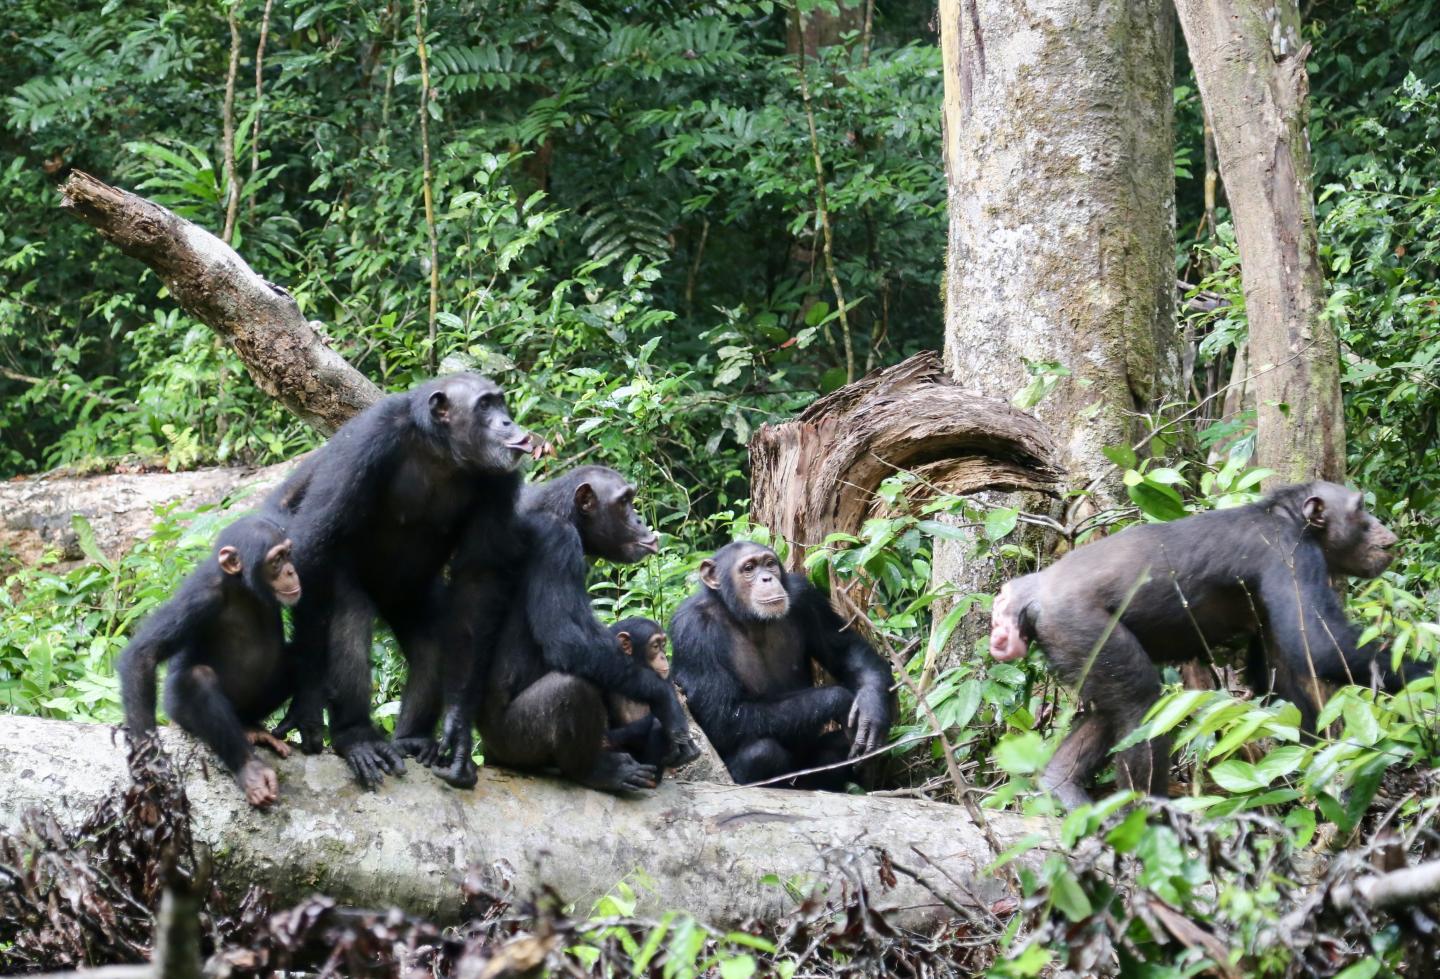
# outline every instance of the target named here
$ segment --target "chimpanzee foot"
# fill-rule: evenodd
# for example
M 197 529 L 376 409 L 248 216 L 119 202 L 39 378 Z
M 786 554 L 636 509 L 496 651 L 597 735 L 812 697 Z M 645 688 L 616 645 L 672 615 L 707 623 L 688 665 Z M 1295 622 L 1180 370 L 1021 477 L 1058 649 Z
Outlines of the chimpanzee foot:
M 656 767 L 637 762 L 629 754 L 618 752 L 602 752 L 591 772 L 578 780 L 582 785 L 613 794 L 625 794 L 655 789 L 659 781 Z
M 395 739 L 390 743 L 402 756 L 415 758 L 419 764 L 428 767 L 435 764 L 439 759 L 439 746 L 434 738 L 426 737 L 404 737 Z
M 404 760 L 398 751 L 388 742 L 375 740 L 356 743 L 340 751 L 356 777 L 366 789 L 375 790 L 383 783 L 386 775 L 402 775 L 405 771 Z
M 321 720 L 303 717 L 293 706 L 273 732 L 273 736 L 282 741 L 286 739 L 289 733 L 297 731 L 301 734 L 301 750 L 304 754 L 311 755 L 320 753 L 324 747 L 324 725 Z
M 437 778 L 456 788 L 472 789 L 478 783 L 478 768 L 468 753 L 463 755 L 458 754 L 448 765 L 431 767 Z
M 697 743 L 686 733 L 672 740 L 670 750 L 661 763 L 662 768 L 677 768 L 689 763 L 700 756 L 701 750 Z
M 262 729 L 253 729 L 246 732 L 247 741 L 253 746 L 263 746 L 282 758 L 288 758 L 291 752 L 291 746 L 285 741 Z

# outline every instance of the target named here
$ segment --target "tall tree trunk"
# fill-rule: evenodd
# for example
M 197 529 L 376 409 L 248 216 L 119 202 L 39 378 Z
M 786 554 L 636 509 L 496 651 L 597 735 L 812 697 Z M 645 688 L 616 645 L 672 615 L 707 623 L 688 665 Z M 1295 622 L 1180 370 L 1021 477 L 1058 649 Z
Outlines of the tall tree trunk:
M 1296 0 L 1175 0 L 1198 85 L 1214 128 L 1220 171 L 1230 203 L 1238 241 L 1249 328 L 1249 358 L 1257 409 L 1257 460 L 1275 471 L 1274 482 L 1343 477 L 1346 462 L 1338 338 L 1324 317 L 1325 285 L 1319 262 L 1311 186 L 1312 170 L 1306 125 L 1308 82 Z
M 1165 0 L 1096 3 L 1092 0 L 939 0 L 945 80 L 944 135 L 950 222 L 945 321 L 945 365 L 959 384 L 1009 400 L 1033 379 L 1029 365 L 1058 363 L 1065 373 L 1033 411 L 1054 433 L 1071 490 L 1089 492 L 1078 501 L 1081 509 L 1104 508 L 1120 498 L 1120 477 L 1101 450 L 1137 441 L 1137 412 L 1147 412 L 1177 393 L 1180 366 L 1173 264 L 1174 198 L 1172 146 L 1173 26 Z M 992 567 L 970 557 L 964 542 L 936 547 L 936 580 L 954 582 L 961 593 L 990 590 Z

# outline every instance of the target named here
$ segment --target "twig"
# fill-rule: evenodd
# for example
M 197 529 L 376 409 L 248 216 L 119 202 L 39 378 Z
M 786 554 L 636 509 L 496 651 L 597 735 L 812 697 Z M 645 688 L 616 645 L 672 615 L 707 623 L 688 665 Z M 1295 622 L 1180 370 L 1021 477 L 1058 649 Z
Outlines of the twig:
M 846 384 L 855 381 L 855 359 L 852 339 L 849 330 L 846 300 L 835 267 L 832 250 L 832 231 L 829 215 L 823 166 L 815 117 L 806 74 L 803 40 L 796 64 L 809 133 L 812 158 L 816 176 L 816 200 L 817 214 L 821 226 L 824 263 L 835 296 L 846 364 Z M 791 15 L 797 36 L 804 37 L 798 5 L 791 7 Z
M 1347 911 L 1360 907 L 1383 909 L 1418 904 L 1440 893 L 1440 861 L 1431 861 L 1412 867 L 1407 867 L 1382 874 L 1365 876 L 1349 884 L 1338 885 L 1330 892 L 1331 901 L 1338 910 Z
M 887 744 L 859 756 L 851 757 L 839 762 L 791 772 L 761 781 L 743 783 L 741 787 L 761 787 L 791 780 L 801 776 L 818 773 L 851 766 L 888 752 L 921 741 L 928 740 L 935 735 L 926 733 L 914 735 L 891 744 Z
M 230 35 L 230 55 L 227 72 L 222 114 L 223 120 L 223 164 L 228 188 L 225 219 L 221 237 L 225 244 L 231 244 L 234 231 L 240 193 L 240 188 L 235 155 L 235 127 L 234 112 L 235 88 L 240 56 L 240 35 L 236 10 L 240 0 L 232 0 L 226 14 Z
M 429 249 L 429 293 L 428 334 L 429 344 L 428 359 L 431 373 L 437 369 L 437 353 L 436 349 L 439 279 L 438 240 L 434 210 L 431 161 L 428 133 L 429 104 L 432 96 L 428 66 L 428 55 L 425 37 L 424 0 L 414 0 L 417 46 L 421 70 L 420 131 L 423 169 L 422 178 L 423 194 Z
M 249 181 L 253 183 L 259 168 L 259 153 L 261 122 L 261 113 L 263 102 L 263 58 L 268 39 L 268 34 L 273 4 L 273 0 L 266 0 L 263 10 L 259 37 L 255 57 L 255 105 L 251 141 L 251 160 Z M 253 220 L 255 200 L 252 194 L 248 207 L 248 211 Z
M 52 380 L 24 374 L 5 368 L 0 368 L 0 375 L 16 381 L 33 385 L 42 385 L 48 383 Z M 99 393 L 88 391 L 82 391 L 84 395 L 102 404 L 117 407 L 127 407 L 126 403 L 117 399 Z M 65 382 L 59 382 L 62 390 L 69 392 L 77 389 L 76 385 Z

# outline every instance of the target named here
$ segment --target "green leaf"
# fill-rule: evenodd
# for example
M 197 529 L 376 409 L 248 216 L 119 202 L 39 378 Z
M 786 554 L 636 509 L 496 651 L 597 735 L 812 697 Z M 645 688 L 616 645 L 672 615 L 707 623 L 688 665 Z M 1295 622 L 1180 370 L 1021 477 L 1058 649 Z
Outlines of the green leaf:
M 1122 469 L 1133 469 L 1138 463 L 1138 459 L 1134 450 L 1128 444 L 1118 446 L 1108 446 L 1101 449 L 1103 455 Z
M 749 979 L 756 974 L 757 968 L 754 958 L 746 953 L 736 957 L 722 961 L 719 966 L 719 971 L 722 979 Z
M 1043 739 L 1038 733 L 1031 731 L 1004 736 L 994 749 L 992 759 L 1001 769 L 1012 775 L 1032 774 L 1042 769 L 1050 753 Z
M 985 518 L 985 536 L 991 541 L 998 541 L 1012 532 L 1018 523 L 1019 510 L 1014 508 L 1004 508 L 989 511 Z
M 1072 873 L 1067 869 L 1062 869 L 1052 882 L 1050 894 L 1053 905 L 1064 914 L 1072 922 L 1079 922 L 1089 917 L 1093 912 L 1093 907 L 1089 898 Z
M 1178 493 L 1169 486 L 1151 482 L 1147 480 L 1127 487 L 1128 495 L 1144 513 L 1161 521 L 1169 521 L 1182 518 L 1188 514 Z

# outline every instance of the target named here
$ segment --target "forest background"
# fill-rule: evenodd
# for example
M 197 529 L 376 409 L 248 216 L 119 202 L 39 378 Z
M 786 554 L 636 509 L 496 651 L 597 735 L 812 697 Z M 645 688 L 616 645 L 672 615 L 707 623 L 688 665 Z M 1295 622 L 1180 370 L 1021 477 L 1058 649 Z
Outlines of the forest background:
M 433 3 L 428 9 L 343 1 L 222 4 L 192 0 L 77 5 L 58 20 L 50 3 L 14 0 L 0 32 L 0 475 L 278 463 L 318 444 L 319 436 L 257 389 L 214 332 L 176 308 L 159 280 L 57 209 L 57 184 L 74 167 L 151 198 L 227 238 L 261 275 L 291 292 L 348 362 L 390 391 L 442 371 L 473 367 L 502 382 L 519 421 L 552 438 L 560 451 L 537 475 L 585 460 L 615 466 L 641 486 L 643 512 L 665 536 L 662 557 L 633 569 L 604 568 L 594 596 L 603 616 L 642 613 L 664 620 L 687 591 L 698 558 L 749 527 L 746 443 L 759 424 L 780 421 L 862 373 L 941 345 L 947 216 L 939 118 L 943 83 L 934 6 L 910 1 L 812 10 L 803 25 L 777 3 Z M 1393 572 L 1355 597 L 1355 613 L 1398 637 L 1399 651 L 1433 648 L 1440 537 L 1436 522 L 1440 260 L 1440 9 L 1430 0 L 1321 1 L 1304 5 L 1316 200 L 1329 315 L 1343 341 L 1349 474 L 1406 544 Z M 166 597 L 226 515 L 161 513 L 156 535 L 118 558 L 101 554 L 79 526 L 80 565 L 17 567 L 0 599 L 0 709 L 52 717 L 118 721 L 113 662 L 133 621 Z M 1204 112 L 1176 31 L 1176 252 L 1197 424 L 1140 466 L 1196 509 L 1252 494 L 1245 415 L 1221 420 L 1215 401 L 1247 329 L 1235 242 L 1223 196 L 1207 211 Z M 1282 708 L 1245 705 L 1182 741 L 1186 763 L 1220 783 L 1216 805 L 1278 812 L 1302 836 L 1327 821 L 1349 833 L 1392 766 L 1431 766 L 1439 750 L 1404 710 L 1358 696 L 1334 708 L 1365 732 L 1257 767 L 1233 752 L 1286 726 Z M 1031 785 L 1052 731 L 1043 671 L 949 656 L 925 693 L 929 719 L 907 689 L 898 740 L 943 727 L 966 776 L 1003 805 Z M 946 623 L 932 629 L 931 543 L 946 527 L 921 513 L 873 522 L 850 550 L 816 552 L 816 576 L 864 577 L 875 591 L 870 627 L 917 674 L 949 638 Z M 944 795 L 938 743 L 921 739 L 898 752 L 892 779 Z M 401 676 L 383 638 L 376 692 L 381 717 L 394 716 Z M 985 521 L 986 546 L 1024 556 L 1012 518 Z M 1192 698 L 1172 712 L 1171 726 L 1219 704 Z M 1043 396 L 1046 365 L 1034 365 L 1036 384 L 1021 399 Z M 1309 764 L 1338 743 L 1323 775 Z M 1193 461 L 1222 444 L 1209 470 Z M 429 47 L 422 73 L 416 30 Z

